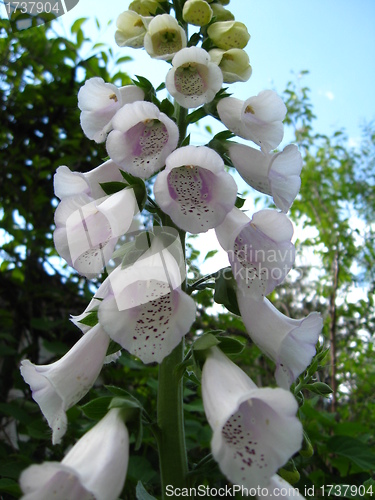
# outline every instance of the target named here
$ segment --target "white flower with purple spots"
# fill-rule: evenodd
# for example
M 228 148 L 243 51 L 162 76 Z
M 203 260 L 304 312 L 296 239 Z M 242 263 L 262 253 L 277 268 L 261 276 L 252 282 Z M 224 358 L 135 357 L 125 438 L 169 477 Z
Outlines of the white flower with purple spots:
M 118 238 L 126 233 L 130 227 L 134 216 L 139 210 L 136 198 L 133 189 L 126 188 L 114 194 L 94 200 L 85 193 L 64 197 L 58 206 L 55 213 L 55 220 L 56 228 L 53 235 L 55 247 L 60 256 L 65 259 L 67 263 L 83 275 L 90 278 L 96 276 L 110 260 Z
M 181 284 L 184 278 L 185 269 L 181 262 L 175 260 L 176 252 L 164 247 L 160 239 L 155 238 L 150 247 L 136 262 L 126 267 L 118 267 L 111 273 L 98 290 L 95 297 L 100 299 L 98 311 L 99 322 L 111 338 L 132 354 L 140 358 L 144 363 L 161 362 L 180 342 L 183 336 L 189 332 L 191 326 L 195 319 L 195 303 L 193 299 L 181 290 Z M 93 303 L 89 307 L 96 307 Z
M 213 431 L 211 446 L 213 456 L 223 473 L 232 483 L 242 485 L 247 488 L 267 487 L 278 469 L 286 463 L 290 457 L 300 449 L 303 437 L 302 426 L 296 415 L 298 404 L 290 392 L 283 389 L 258 388 L 248 376 L 222 353 L 218 348 L 214 347 L 210 351 L 202 370 L 202 398 L 207 419 Z
M 204 49 L 196 47 L 189 47 L 177 52 L 172 61 L 172 67 L 169 71 L 166 77 L 166 87 L 169 92 L 174 98 L 178 104 L 185 108 L 195 108 L 201 105 L 212 101 L 216 94 L 221 88 L 223 81 L 223 76 L 219 67 L 211 61 L 210 55 Z
M 228 213 L 233 209 L 237 194 L 237 187 L 235 181 L 224 169 L 224 164 L 221 158 L 216 152 L 205 146 L 186 146 L 176 150 L 167 158 L 165 170 L 159 173 L 155 181 L 154 190 L 155 199 L 163 211 L 168 214 L 176 225 L 182 229 L 194 234 L 204 232 L 221 224 Z
M 105 83 L 103 79 L 99 77 L 93 77 L 86 81 L 84 85 L 78 92 L 78 106 L 81 111 L 81 127 L 86 136 L 98 143 L 105 141 L 108 133 L 112 128 L 111 121 L 116 112 L 125 104 L 144 100 L 144 91 L 135 85 L 130 85 L 119 88 L 110 83 Z
M 307 317 L 300 319 L 293 319 L 284 315 L 276 309 L 268 299 L 264 298 L 259 299 L 243 295 L 238 291 L 237 298 L 240 312 L 247 331 L 254 343 L 271 359 L 276 363 L 275 379 L 279 386 L 287 389 L 309 365 L 316 351 L 315 346 L 322 331 L 323 323 L 321 315 L 316 312 L 310 313 Z
M 125 482 L 129 456 L 129 434 L 118 408 L 113 408 L 91 429 L 83 435 L 69 451 L 61 462 L 45 462 L 39 465 L 32 465 L 22 472 L 20 479 L 20 485 L 24 495 L 21 499 L 28 500 L 116 500 L 121 493 Z
M 21 373 L 26 383 L 28 383 L 32 391 L 32 397 L 37 402 L 49 425 L 52 430 L 52 444 L 58 444 L 66 431 L 67 425 L 66 411 L 83 398 L 92 387 L 102 368 L 109 343 L 109 337 L 100 326 L 96 325 L 85 334 L 60 360 L 48 365 L 36 365 L 27 360 L 21 361 Z
M 273 210 L 267 209 L 256 212 L 251 220 L 243 213 L 235 207 L 222 224 L 216 228 L 216 234 L 220 244 L 227 252 L 234 276 L 240 290 L 246 295 L 261 297 L 270 293 L 283 281 L 293 265 L 295 258 L 295 248 L 291 241 L 293 234 L 293 225 L 285 214 Z
M 286 107 L 282 100 L 274 91 L 268 90 L 264 90 L 257 95 L 244 101 L 231 97 L 220 100 L 217 106 L 217 110 L 221 120 L 225 126 L 235 134 L 245 139 L 250 140 L 261 147 L 262 151 L 268 152 L 276 148 L 282 140 L 284 134 L 283 123 L 286 113 Z
M 287 213 L 299 191 L 301 183 L 300 175 L 302 167 L 302 157 L 296 145 L 289 145 L 285 147 L 283 151 L 275 154 L 265 153 L 242 144 L 233 143 L 229 148 L 229 155 L 234 166 L 244 180 L 255 189 L 265 194 L 272 196 L 275 204 L 282 212 Z
M 108 136 L 106 146 L 110 158 L 127 172 L 137 177 L 145 179 L 153 175 L 164 166 L 167 156 L 177 147 L 179 135 L 177 124 L 159 110 L 157 106 L 149 102 L 137 102 L 126 105 L 117 112 L 112 121 L 113 129 Z

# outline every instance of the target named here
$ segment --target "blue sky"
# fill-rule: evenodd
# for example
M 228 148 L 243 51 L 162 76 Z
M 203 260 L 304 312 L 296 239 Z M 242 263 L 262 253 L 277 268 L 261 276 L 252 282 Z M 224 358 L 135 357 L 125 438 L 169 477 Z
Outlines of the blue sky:
M 375 40 L 375 0 L 309 0 L 232 0 L 228 6 L 238 20 L 245 23 L 252 37 L 246 47 L 253 69 L 253 74 L 248 82 L 229 86 L 235 97 L 245 99 L 268 87 L 281 92 L 291 78 L 302 70 L 309 70 L 310 74 L 303 78 L 302 84 L 309 87 L 317 119 L 315 129 L 327 134 L 344 127 L 350 139 L 350 144 L 357 144 L 361 134 L 361 124 L 375 119 L 375 58 L 374 54 Z M 85 25 L 91 35 L 98 36 L 93 18 L 98 17 L 102 26 L 106 26 L 109 20 L 114 20 L 101 36 L 101 40 L 111 43 L 114 49 L 135 59 L 133 63 L 124 65 L 123 69 L 132 75 L 141 74 L 147 77 L 157 86 L 162 80 L 168 68 L 167 63 L 153 62 L 143 50 L 119 49 L 113 40 L 117 15 L 128 8 L 130 1 L 118 0 L 80 0 L 78 5 L 59 20 L 67 34 L 71 25 L 77 17 L 86 17 L 90 19 Z

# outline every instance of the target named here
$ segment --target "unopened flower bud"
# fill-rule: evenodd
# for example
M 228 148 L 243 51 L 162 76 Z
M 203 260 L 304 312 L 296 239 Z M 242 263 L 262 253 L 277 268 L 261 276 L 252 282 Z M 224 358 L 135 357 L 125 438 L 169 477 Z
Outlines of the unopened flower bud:
M 203 26 L 208 24 L 211 20 L 213 12 L 209 4 L 204 0 L 187 0 L 183 8 L 183 17 L 184 21 L 193 25 L 198 26 Z
M 133 0 L 130 4 L 128 9 L 137 13 L 142 16 L 153 16 L 155 15 L 157 10 L 160 6 L 160 3 L 156 0 Z
M 216 22 L 223 21 L 227 21 L 234 20 L 234 15 L 228 10 L 224 8 L 221 4 L 217 3 L 214 3 L 210 5 L 210 6 L 213 12 L 213 17 L 215 17 Z
M 280 476 L 290 484 L 294 484 L 298 482 L 300 478 L 300 474 L 296 467 L 295 466 L 293 460 L 292 463 L 288 464 L 279 470 L 278 473 Z
M 251 77 L 252 69 L 249 63 L 249 58 L 246 52 L 241 49 L 234 48 L 227 51 L 220 49 L 214 49 L 209 52 L 212 62 L 218 64 L 223 74 L 223 81 L 226 83 L 232 83 L 240 81 L 243 82 L 247 81 Z
M 248 32 L 246 27 L 243 23 L 236 21 L 223 21 L 214 23 L 208 28 L 207 32 L 209 37 L 214 43 L 218 47 L 224 50 L 228 50 L 232 48 L 244 48 L 247 44 L 250 38 L 250 34 Z
M 116 22 L 117 30 L 115 33 L 115 42 L 121 47 L 126 46 L 134 48 L 139 48 L 143 47 L 144 37 L 147 31 L 144 18 L 143 18 L 137 13 L 131 10 L 128 10 L 119 15 Z

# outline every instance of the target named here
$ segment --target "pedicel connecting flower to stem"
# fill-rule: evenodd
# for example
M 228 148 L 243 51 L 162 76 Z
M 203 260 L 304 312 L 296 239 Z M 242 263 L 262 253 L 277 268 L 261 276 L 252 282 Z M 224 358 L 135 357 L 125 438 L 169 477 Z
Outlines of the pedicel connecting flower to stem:
M 283 122 L 287 111 L 282 99 L 273 90 L 264 90 L 243 101 L 229 95 L 223 83 L 246 82 L 253 72 L 245 48 L 250 38 L 246 26 L 237 20 L 226 6 L 230 1 L 180 0 L 135 0 L 118 17 L 114 37 L 118 46 L 145 50 L 150 57 L 169 66 L 157 90 L 145 78 L 138 77 L 133 84 L 119 87 L 98 77 L 88 79 L 77 95 L 83 133 L 109 154 L 102 164 L 85 173 L 71 171 L 67 165 L 59 166 L 54 178 L 55 195 L 60 200 L 55 213 L 54 242 L 59 255 L 85 278 L 103 278 L 84 312 L 70 319 L 81 331 L 81 338 L 62 359 L 46 365 L 22 361 L 21 372 L 52 431 L 52 444 L 61 443 L 70 421 L 65 413 L 89 393 L 106 362 L 118 360 L 123 352 L 145 364 L 157 363 L 159 372 L 156 416 L 145 421 L 152 428 L 159 457 L 161 499 L 166 500 L 166 486 L 189 489 L 200 470 L 189 464 L 184 431 L 183 393 L 186 372 L 201 390 L 205 414 L 212 431 L 211 455 L 228 481 L 249 488 L 265 487 L 270 495 L 286 483 L 277 473 L 302 448 L 303 430 L 297 415 L 298 403 L 290 388 L 311 362 L 322 327 L 322 317 L 314 312 L 299 320 L 282 315 L 267 297 L 282 283 L 294 264 L 293 224 L 286 215 L 299 191 L 302 158 L 295 144 L 276 152 L 284 136 Z M 116 500 L 123 490 L 129 456 L 129 434 L 125 422 L 131 431 L 135 413 L 124 411 L 133 405 L 144 416 L 140 403 L 131 397 L 113 398 L 105 409 L 108 413 L 72 447 L 61 461 L 29 466 L 19 478 L 24 500 L 78 499 Z M 214 287 L 217 303 L 221 293 L 232 301 L 230 309 L 239 314 L 252 341 L 276 364 L 275 383 L 280 387 L 258 387 L 243 370 L 252 371 L 252 366 L 240 368 L 219 349 L 227 332 L 207 332 L 197 319 L 196 294 Z M 197 235 L 214 228 L 218 241 L 228 255 L 230 278 L 220 282 L 220 272 L 190 282 L 191 269 L 186 269 L 186 233 Z M 271 196 L 277 209 L 259 210 L 250 217 L 237 207 L 241 206 L 237 185 L 232 176 L 235 168 L 251 188 Z M 192 145 L 188 127 L 211 114 L 228 129 L 205 145 Z M 232 141 L 234 135 L 256 147 Z M 167 98 L 159 99 L 158 91 L 167 92 Z

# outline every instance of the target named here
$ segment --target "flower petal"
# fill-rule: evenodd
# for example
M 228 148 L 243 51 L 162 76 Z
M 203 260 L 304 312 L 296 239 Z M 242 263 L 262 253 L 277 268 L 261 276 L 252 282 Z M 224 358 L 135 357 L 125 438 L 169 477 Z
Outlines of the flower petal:
M 213 455 L 226 477 L 232 482 L 250 488 L 267 486 L 275 472 L 300 448 L 302 441 L 302 426 L 296 416 L 298 405 L 291 393 L 282 389 L 257 388 L 249 378 L 217 348 L 212 348 L 204 365 L 202 373 L 202 395 L 206 414 L 213 431 L 211 446 Z
M 109 156 L 126 171 L 137 177 L 148 178 L 163 166 L 167 157 L 177 146 L 179 135 L 177 125 L 153 104 L 149 102 L 138 102 L 125 105 L 115 116 L 112 121 L 113 131 L 109 134 L 106 145 Z
M 99 321 L 109 336 L 129 352 L 138 357 L 145 363 L 160 362 L 179 344 L 183 336 L 187 334 L 195 318 L 195 303 L 192 298 L 179 289 L 170 290 L 169 284 L 153 280 L 145 282 L 138 281 L 127 287 L 125 293 L 139 304 L 138 296 L 149 297 L 149 302 L 127 309 L 119 310 L 115 296 L 111 295 L 102 301 L 99 307 Z M 159 295 L 157 299 L 151 300 L 154 294 Z M 159 293 L 164 290 L 164 294 Z
M 122 491 L 127 471 L 129 452 L 129 435 L 118 408 L 114 408 L 76 443 L 64 458 L 61 463 L 78 472 L 81 482 L 88 491 L 92 492 L 96 500 L 116 500 Z
M 278 311 L 267 298 L 255 299 L 238 292 L 237 299 L 242 318 L 246 328 L 253 342 L 270 358 L 276 363 L 276 370 L 275 375 L 278 385 L 285 388 L 289 388 L 292 382 L 307 368 L 316 352 L 315 347 L 322 329 L 323 321 L 319 313 L 310 313 L 307 317 L 298 320 L 287 317 Z
M 212 101 L 216 94 L 222 86 L 223 78 L 220 68 L 215 64 L 210 62 L 210 56 L 204 49 L 196 47 L 188 47 L 177 52 L 172 61 L 172 67 L 169 71 L 166 78 L 166 86 L 168 91 L 180 105 L 186 108 L 195 108 L 201 105 Z
M 166 159 L 166 169 L 158 174 L 154 187 L 155 199 L 164 212 L 168 214 L 177 226 L 194 234 L 204 232 L 221 224 L 228 213 L 233 209 L 237 194 L 237 187 L 235 181 L 224 169 L 224 164 L 219 155 L 208 147 L 185 146 L 176 150 Z
M 24 379 L 30 386 L 33 398 L 39 405 L 53 432 L 52 439 L 53 444 L 59 443 L 65 433 L 67 425 L 66 411 L 77 403 L 91 388 L 101 370 L 109 342 L 109 336 L 97 325 L 87 332 L 71 349 L 68 353 L 59 360 L 49 365 L 35 365 L 28 360 L 21 361 L 21 373 Z

